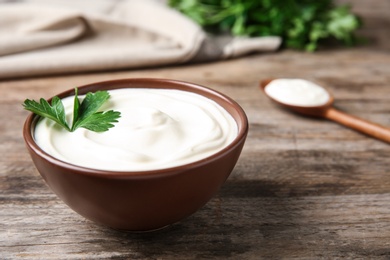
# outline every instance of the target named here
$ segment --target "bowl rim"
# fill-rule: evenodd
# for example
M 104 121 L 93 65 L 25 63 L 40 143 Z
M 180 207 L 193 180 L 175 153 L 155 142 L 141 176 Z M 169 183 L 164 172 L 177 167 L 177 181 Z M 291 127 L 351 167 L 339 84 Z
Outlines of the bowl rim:
M 160 78 L 124 78 L 118 79 L 95 82 L 76 87 L 80 96 L 90 91 L 105 90 L 109 90 L 127 88 L 119 86 L 122 84 L 157 84 L 153 87 L 144 87 L 147 88 L 154 88 L 177 89 L 191 92 L 203 95 L 222 106 L 235 120 L 238 128 L 237 136 L 225 147 L 219 151 L 205 158 L 189 163 L 172 167 L 151 170 L 139 171 L 128 171 L 104 170 L 80 166 L 60 160 L 44 151 L 35 141 L 33 136 L 34 128 L 40 117 L 31 112 L 26 119 L 23 128 L 23 137 L 29 150 L 45 160 L 52 164 L 69 170 L 76 173 L 84 175 L 112 178 L 134 177 L 147 178 L 165 175 L 166 176 L 171 175 L 207 164 L 211 161 L 217 160 L 229 151 L 233 149 L 245 140 L 249 129 L 249 125 L 247 116 L 241 106 L 231 98 L 224 94 L 216 90 L 195 83 L 179 80 Z M 55 95 L 61 98 L 74 95 L 74 89 L 70 89 Z M 229 106 L 238 113 L 238 119 L 225 107 L 216 101 L 219 100 Z M 168 84 L 168 87 L 155 87 L 160 84 Z M 143 88 L 139 86 L 132 87 L 127 85 L 128 88 Z M 171 86 L 177 86 L 180 88 L 174 88 Z M 54 96 L 47 100 L 51 102 L 50 101 Z M 209 97 L 215 97 L 215 99 Z

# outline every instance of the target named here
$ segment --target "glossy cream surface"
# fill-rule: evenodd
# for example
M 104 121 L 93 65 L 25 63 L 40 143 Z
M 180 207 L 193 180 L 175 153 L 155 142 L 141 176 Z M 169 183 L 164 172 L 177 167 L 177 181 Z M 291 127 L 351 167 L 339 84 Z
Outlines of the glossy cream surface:
M 221 150 L 235 139 L 238 130 L 236 122 L 228 112 L 212 100 L 191 92 L 169 89 L 155 89 L 129 88 L 109 91 L 111 97 L 100 110 L 115 110 L 121 112 L 121 117 L 114 127 L 107 132 L 99 133 L 80 128 L 73 132 L 69 132 L 50 120 L 45 118 L 40 120 L 37 124 L 34 135 L 37 144 L 47 153 L 61 160 L 75 165 L 104 170 L 121 171 L 142 171 L 160 169 L 178 166 L 203 159 Z M 69 123 L 72 117 L 73 97 L 68 97 L 63 100 Z
M 290 105 L 303 106 L 308 107 L 324 105 L 329 101 L 330 97 L 329 93 L 325 89 L 318 85 L 309 81 L 302 79 L 275 79 L 270 82 L 265 88 L 265 92 L 271 97 L 276 100 L 282 103 Z

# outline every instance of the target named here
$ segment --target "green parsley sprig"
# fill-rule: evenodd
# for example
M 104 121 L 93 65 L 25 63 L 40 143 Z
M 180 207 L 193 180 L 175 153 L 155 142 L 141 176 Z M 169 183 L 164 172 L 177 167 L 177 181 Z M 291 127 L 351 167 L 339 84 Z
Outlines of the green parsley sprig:
M 169 0 L 169 5 L 185 14 L 199 24 L 206 30 L 212 33 L 227 33 L 238 36 L 248 36 L 252 37 L 261 36 L 279 36 L 283 38 L 283 46 L 289 48 L 300 49 L 308 51 L 315 51 L 325 41 L 333 40 L 334 39 L 347 45 L 353 45 L 362 40 L 355 36 L 355 31 L 360 28 L 362 24 L 360 18 L 351 12 L 350 7 L 346 5 L 337 6 L 333 0 L 222 0 Z
M 24 108 L 40 116 L 48 118 L 52 120 L 69 131 L 72 132 L 79 128 L 83 128 L 97 132 L 102 132 L 106 131 L 110 128 L 114 127 L 114 123 L 118 122 L 117 118 L 120 118 L 120 112 L 111 110 L 103 112 L 98 112 L 98 109 L 111 97 L 107 91 L 98 91 L 94 93 L 88 92 L 81 103 L 78 97 L 78 89 L 75 87 L 75 92 L 73 110 L 73 116 L 72 125 L 68 124 L 66 117 L 64 106 L 60 98 L 56 96 L 51 99 L 51 104 L 42 97 L 39 102 L 32 100 L 26 99 L 23 104 Z

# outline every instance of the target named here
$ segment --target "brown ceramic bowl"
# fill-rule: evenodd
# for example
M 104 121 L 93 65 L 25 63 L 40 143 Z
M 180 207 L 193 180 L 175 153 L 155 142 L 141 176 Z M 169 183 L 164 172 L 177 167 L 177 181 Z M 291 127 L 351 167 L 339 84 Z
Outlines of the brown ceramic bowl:
M 44 152 L 34 141 L 34 129 L 39 117 L 33 114 L 29 115 L 24 125 L 23 134 L 28 150 L 35 165 L 41 175 L 50 188 L 72 209 L 86 218 L 112 228 L 131 231 L 145 231 L 158 229 L 178 221 L 192 214 L 209 201 L 228 177 L 237 162 L 246 138 L 248 130 L 248 123 L 246 115 L 240 106 L 230 98 L 213 90 L 195 84 L 173 80 L 159 79 L 122 79 L 95 83 L 79 87 L 79 94 L 84 94 L 91 91 L 116 89 L 121 88 L 166 88 L 177 89 L 196 93 L 212 99 L 226 109 L 236 121 L 238 126 L 238 135 L 226 148 L 204 159 L 185 165 L 160 170 L 120 172 L 116 171 L 98 170 L 77 166 L 61 161 Z M 57 95 L 61 98 L 75 94 L 72 89 Z

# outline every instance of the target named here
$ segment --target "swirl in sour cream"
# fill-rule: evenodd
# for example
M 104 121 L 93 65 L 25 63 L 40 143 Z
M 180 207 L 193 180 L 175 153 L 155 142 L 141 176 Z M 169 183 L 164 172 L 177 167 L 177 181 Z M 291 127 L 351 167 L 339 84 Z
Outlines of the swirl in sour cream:
M 36 125 L 34 136 L 37 143 L 45 152 L 60 160 L 76 165 L 96 169 L 118 171 L 143 171 L 169 168 L 193 162 L 207 157 L 221 150 L 235 139 L 238 130 L 236 122 L 228 112 L 214 101 L 203 96 L 191 92 L 171 89 L 156 89 L 129 88 L 123 89 L 110 90 L 110 99 L 103 105 L 102 110 L 115 110 L 121 112 L 121 119 L 108 132 L 98 133 L 81 128 L 73 132 L 69 132 L 50 120 L 43 118 Z M 62 99 L 69 118 L 72 116 L 73 96 Z

